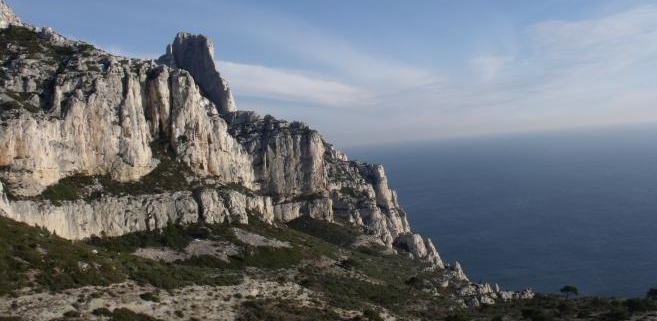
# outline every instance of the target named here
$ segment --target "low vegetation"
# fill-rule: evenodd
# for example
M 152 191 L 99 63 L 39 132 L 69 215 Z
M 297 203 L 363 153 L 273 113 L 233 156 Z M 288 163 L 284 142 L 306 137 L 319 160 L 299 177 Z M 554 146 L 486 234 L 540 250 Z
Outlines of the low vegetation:
M 176 160 L 175 156 L 166 143 L 162 142 L 155 142 L 150 145 L 155 157 L 159 162 L 157 167 L 138 181 L 132 182 L 117 182 L 107 175 L 99 176 L 75 175 L 60 179 L 57 183 L 46 188 L 38 198 L 49 200 L 57 205 L 64 201 L 83 199 L 89 201 L 99 198 L 104 195 L 132 195 L 155 194 L 169 191 L 182 190 L 187 190 L 195 188 L 188 178 L 192 176 L 191 170 L 184 164 Z
M 301 307 L 293 301 L 287 300 L 256 300 L 243 302 L 239 312 L 238 321 L 255 321 L 259 320 L 282 321 L 333 321 L 341 319 L 339 315 L 331 310 L 306 307 Z
M 86 285 L 104 285 L 124 281 L 126 277 L 123 269 L 103 253 L 95 254 L 90 247 L 82 243 L 66 241 L 44 230 L 27 226 L 0 216 L 0 295 L 10 294 L 15 290 L 25 287 L 58 291 L 64 289 Z
M 326 242 L 343 247 L 350 245 L 355 242 L 357 238 L 361 233 L 353 227 L 339 225 L 319 220 L 317 220 L 307 216 L 302 216 L 287 223 L 289 227 L 300 232 L 314 236 Z
M 397 316 L 399 320 L 421 319 L 428 320 L 620 320 L 657 311 L 657 300 L 650 299 L 654 291 L 648 291 L 646 299 L 567 298 L 561 295 L 539 295 L 535 299 L 504 302 L 472 309 L 459 308 L 451 294 L 454 289 L 440 287 L 442 272 L 428 270 L 426 265 L 402 255 L 388 254 L 376 247 L 353 248 L 350 243 L 358 236 L 357 232 L 339 225 L 307 218 L 298 219 L 285 226 L 267 225 L 252 217 L 249 225 L 200 225 L 184 226 L 170 225 L 160 231 L 144 231 L 113 238 L 99 237 L 77 242 L 64 240 L 46 231 L 0 217 L 0 295 L 17 296 L 19 289 L 28 287 L 35 291 L 59 291 L 89 285 L 104 285 L 131 280 L 141 285 L 151 285 L 166 291 L 190 285 L 233 285 L 241 283 L 245 276 L 284 283 L 291 282 L 320 295 L 322 299 L 309 306 L 302 306 L 292 298 L 274 299 L 263 297 L 247 297 L 239 307 L 238 320 L 341 320 L 335 308 L 359 312 L 350 320 L 382 320 L 382 309 Z M 239 254 L 231 255 L 228 262 L 212 256 L 198 256 L 169 263 L 138 257 L 131 253 L 140 248 L 168 248 L 180 252 L 196 239 L 202 239 L 233 244 L 239 247 Z M 234 227 L 291 244 L 289 248 L 255 247 L 240 241 L 233 232 Z M 93 312 L 113 320 L 155 320 L 150 317 L 124 309 L 103 309 Z M 160 295 L 159 290 L 137 293 L 141 300 L 159 303 Z M 0 317 L 0 321 L 20 319 Z

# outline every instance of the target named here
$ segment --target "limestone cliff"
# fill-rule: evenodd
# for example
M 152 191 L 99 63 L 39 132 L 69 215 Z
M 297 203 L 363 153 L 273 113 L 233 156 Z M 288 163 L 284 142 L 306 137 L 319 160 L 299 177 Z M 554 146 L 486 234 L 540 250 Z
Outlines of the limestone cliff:
M 202 35 L 179 33 L 164 55 L 157 60 L 141 60 L 115 56 L 82 42 L 68 40 L 49 29 L 23 25 L 0 0 L 0 58 L 2 66 L 0 77 L 0 213 L 13 219 L 44 227 L 66 238 L 79 239 L 97 235 L 119 235 L 140 230 L 158 229 L 171 222 L 178 223 L 239 221 L 246 224 L 252 217 L 268 222 L 286 222 L 305 215 L 324 220 L 358 227 L 387 246 L 409 251 L 412 255 L 431 262 L 439 268 L 445 268 L 432 242 L 412 233 L 404 211 L 399 206 L 396 193 L 389 189 L 383 166 L 350 161 L 307 125 L 236 110 L 228 84 L 215 69 L 212 42 Z M 142 190 L 129 187 L 148 185 L 144 182 L 155 173 L 180 174 L 166 169 L 172 166 L 180 166 L 186 174 L 169 185 L 158 183 Z M 49 193 L 60 187 L 71 193 L 65 182 L 77 182 L 78 194 L 61 199 L 48 198 Z M 125 186 L 119 192 L 113 185 Z

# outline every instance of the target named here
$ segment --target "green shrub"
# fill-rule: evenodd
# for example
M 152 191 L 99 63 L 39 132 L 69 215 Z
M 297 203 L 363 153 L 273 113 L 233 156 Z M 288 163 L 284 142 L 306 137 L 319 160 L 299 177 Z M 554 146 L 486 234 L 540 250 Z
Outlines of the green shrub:
M 540 308 L 527 308 L 522 310 L 522 315 L 523 317 L 533 321 L 548 321 L 553 320 L 552 316 L 549 315 L 544 309 Z
M 124 281 L 126 276 L 121 266 L 102 254 L 93 254 L 90 247 L 81 242 L 73 242 L 62 239 L 43 230 L 0 217 L 0 295 L 10 293 L 14 290 L 27 286 L 57 291 L 69 288 L 87 285 L 106 285 Z
M 255 300 L 253 301 L 245 301 L 240 307 L 237 319 L 239 321 L 329 321 L 341 320 L 340 316 L 333 311 L 311 307 L 301 306 L 296 302 L 288 300 Z
M 449 315 L 443 320 L 448 321 L 467 321 L 472 320 L 464 315 L 465 314 L 459 313 L 454 313 Z
M 314 236 L 327 242 L 339 246 L 344 247 L 349 245 L 356 241 L 357 237 L 362 234 L 362 233 L 354 228 L 346 226 L 343 226 L 328 222 L 312 218 L 308 216 L 302 216 L 287 223 L 289 227 L 298 231 Z
M 632 299 L 628 299 L 623 302 L 624 306 L 627 308 L 630 313 L 643 312 L 654 310 L 657 310 L 657 305 L 654 301 L 647 299 L 642 299 L 634 298 Z
M 365 309 L 363 312 L 363 317 L 367 318 L 370 321 L 384 321 L 384 320 L 377 311 L 370 309 Z
M 100 316 L 111 316 L 112 314 L 112 312 L 108 309 L 104 307 L 99 308 L 95 309 L 92 312 L 93 315 Z
M 74 318 L 79 317 L 80 313 L 74 310 L 69 310 L 63 314 L 64 317 L 69 318 Z
M 152 317 L 144 314 L 137 313 L 125 308 L 120 308 L 113 311 L 111 316 L 110 321 L 158 321 L 158 319 Z
M 147 292 L 139 295 L 139 296 L 142 300 L 154 302 L 160 302 L 160 301 L 159 297 L 155 294 L 151 292 Z

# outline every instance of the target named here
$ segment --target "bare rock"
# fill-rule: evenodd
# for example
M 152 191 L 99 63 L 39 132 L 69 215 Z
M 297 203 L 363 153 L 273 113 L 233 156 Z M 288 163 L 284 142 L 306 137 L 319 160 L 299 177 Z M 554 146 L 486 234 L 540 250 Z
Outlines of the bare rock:
M 465 273 L 464 272 L 459 262 L 458 261 L 454 264 L 453 268 L 453 272 L 457 280 L 469 282 L 469 280 Z
M 194 35 L 182 32 L 177 34 L 173 43 L 168 45 L 166 54 L 158 59 L 159 61 L 173 68 L 180 68 L 189 71 L 205 95 L 212 102 L 216 105 L 218 111 L 223 114 L 235 111 L 236 109 L 233 97 L 226 81 L 221 77 L 214 64 L 214 45 L 208 38 L 202 35 Z
M 21 25 L 20 19 L 14 13 L 8 5 L 6 5 L 4 1 L 0 1 L 0 28 L 5 28 L 9 26 L 10 25 Z
M 417 234 L 402 234 L 396 239 L 395 245 L 402 248 L 407 250 L 416 257 L 432 263 L 435 266 L 443 270 L 444 265 L 439 255 L 430 239 L 423 239 L 421 235 Z

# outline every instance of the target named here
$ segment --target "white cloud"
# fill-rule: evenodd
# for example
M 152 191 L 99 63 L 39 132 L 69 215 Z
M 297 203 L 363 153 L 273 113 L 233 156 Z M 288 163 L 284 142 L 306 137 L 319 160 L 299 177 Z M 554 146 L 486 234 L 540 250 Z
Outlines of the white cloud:
M 632 43 L 640 39 L 636 38 L 653 35 L 657 29 L 657 6 L 648 5 L 635 8 L 596 19 L 590 19 L 571 22 L 558 20 L 554 20 L 538 23 L 531 27 L 529 31 L 538 49 L 546 49 L 550 50 L 561 49 L 594 48 L 605 49 L 611 46 Z
M 105 51 L 111 54 L 123 57 L 131 58 L 146 59 L 157 59 L 160 55 L 156 54 L 139 52 L 135 52 L 130 50 L 126 50 L 120 46 L 116 45 L 104 45 L 102 44 L 90 43 L 95 47 Z
M 483 81 L 490 81 L 496 78 L 500 72 L 504 70 L 507 65 L 513 61 L 513 57 L 509 56 L 483 55 L 474 58 L 469 61 L 477 71 L 481 77 Z
M 426 68 L 415 66 L 409 63 L 385 57 L 384 53 L 374 53 L 366 51 L 357 45 L 346 41 L 344 37 L 336 36 L 301 19 L 276 10 L 275 6 L 266 6 L 243 3 L 232 3 L 236 10 L 245 14 L 235 14 L 225 17 L 227 25 L 238 26 L 236 31 L 258 43 L 264 43 L 272 50 L 283 54 L 289 57 L 296 57 L 301 62 L 307 62 L 333 77 L 339 77 L 362 87 L 367 86 L 378 91 L 395 91 L 421 86 L 444 79 Z M 249 16 L 246 20 L 240 17 Z
M 370 93 L 366 90 L 336 81 L 323 79 L 303 72 L 231 62 L 217 62 L 218 68 L 229 81 L 233 89 L 237 95 L 308 104 L 344 108 L 360 107 L 371 105 L 372 101 Z

